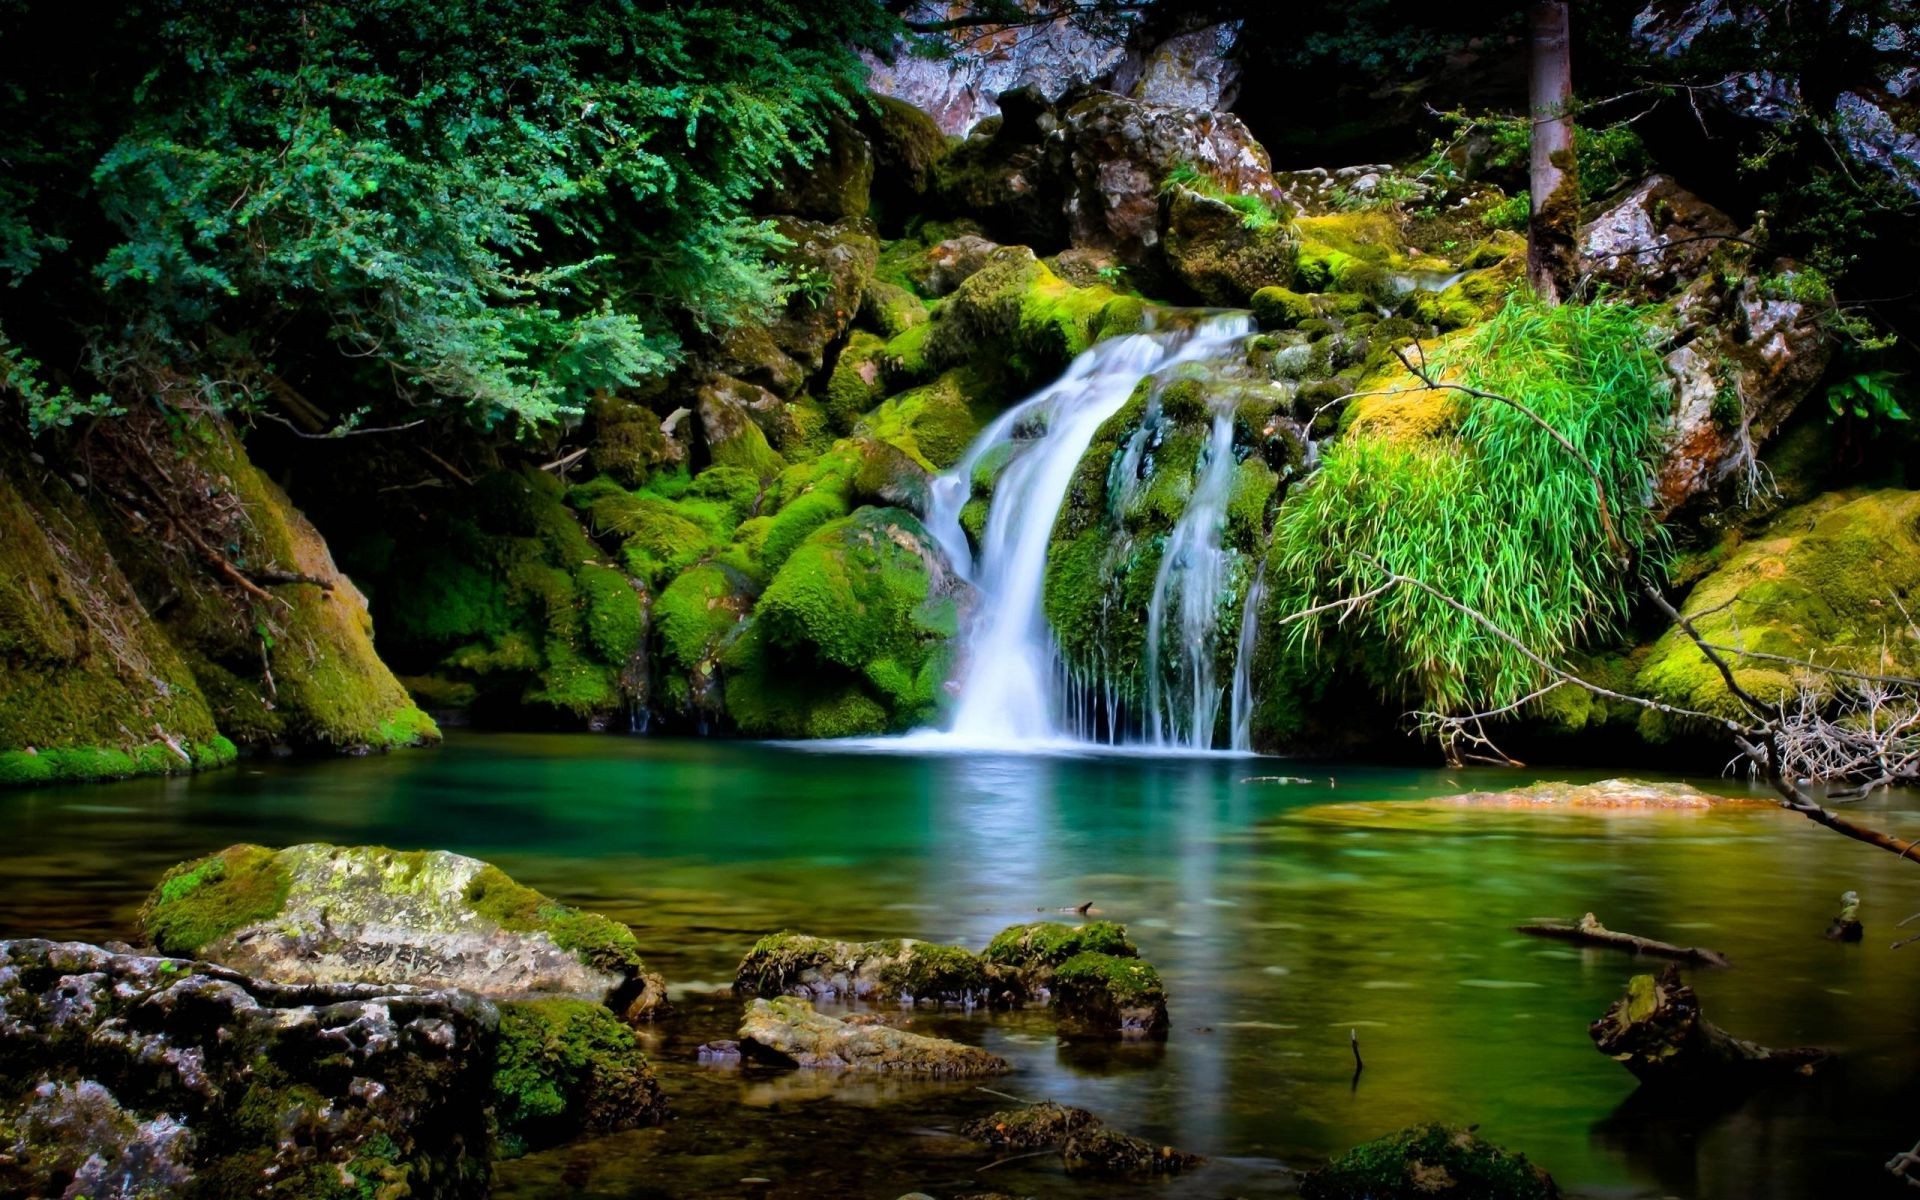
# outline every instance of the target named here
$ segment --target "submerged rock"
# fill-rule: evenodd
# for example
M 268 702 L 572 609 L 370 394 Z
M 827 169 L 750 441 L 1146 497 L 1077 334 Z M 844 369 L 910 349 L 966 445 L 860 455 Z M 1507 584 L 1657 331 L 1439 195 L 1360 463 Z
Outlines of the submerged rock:
M 485 1099 L 497 1013 L 493 1005 L 468 993 L 358 984 L 285 985 L 255 980 L 207 963 L 112 952 L 78 943 L 19 940 L 0 946 L 0 1195 L 132 1197 L 189 1193 L 235 1197 L 365 1195 L 395 1200 L 473 1196 L 487 1190 L 492 1142 Z
M 1001 1074 L 1012 1069 L 1005 1060 L 975 1047 L 890 1027 L 868 1017 L 841 1019 L 817 1012 L 804 1000 L 784 997 L 751 1001 L 739 1031 L 739 1049 L 743 1056 L 768 1064 L 789 1067 L 830 1068 L 953 1077 Z
M 1549 781 L 1503 791 L 1472 792 L 1436 799 L 1433 804 L 1480 808 L 1506 808 L 1597 811 L 1696 810 L 1760 802 L 1709 795 L 1683 783 L 1620 778 L 1584 784 Z
M 819 1000 L 858 1000 L 878 1002 L 927 1000 L 970 1004 L 987 1000 L 992 989 L 988 969 L 981 959 L 963 948 L 901 939 L 866 942 L 835 941 L 787 932 L 761 938 L 739 964 L 734 985 L 735 994 L 762 997 L 787 995 Z
M 277 851 L 244 844 L 171 869 L 140 912 L 144 933 L 164 952 L 198 956 L 261 979 L 284 984 L 402 984 L 467 990 L 494 999 L 573 998 L 606 1005 L 627 1021 L 649 1020 L 665 1008 L 664 980 L 646 970 L 631 930 L 607 918 L 565 906 L 512 880 L 490 863 L 448 852 L 305 844 Z
M 1305 1175 L 1299 1193 L 1306 1200 L 1424 1200 L 1453 1197 L 1463 1200 L 1554 1200 L 1561 1194 L 1550 1175 L 1521 1155 L 1510 1153 L 1463 1129 L 1434 1124 L 1412 1128 L 1360 1145 L 1326 1166 Z
M 962 1134 L 1006 1153 L 1057 1147 L 1068 1175 L 1116 1177 L 1178 1173 L 1201 1163 L 1201 1158 L 1106 1127 L 1098 1117 L 1084 1109 L 1044 1101 L 1021 1108 L 993 1113 L 962 1126 Z

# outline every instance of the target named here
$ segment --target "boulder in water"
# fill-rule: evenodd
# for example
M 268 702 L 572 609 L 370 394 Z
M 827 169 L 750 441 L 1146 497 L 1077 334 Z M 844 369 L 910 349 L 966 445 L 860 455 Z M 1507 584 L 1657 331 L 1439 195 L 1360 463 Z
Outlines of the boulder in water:
M 22 940 L 0 945 L 0 1194 L 90 1196 L 207 1195 L 230 1196 L 376 1195 L 401 1200 L 466 1197 L 486 1191 L 493 1140 L 486 1105 L 496 1014 L 493 1004 L 465 992 L 350 983 L 284 984 L 255 980 L 207 963 L 113 952 L 85 944 Z
M 1055 969 L 1052 986 L 1054 1007 L 1064 1036 L 1088 1038 L 1164 1038 L 1170 1030 L 1165 991 L 1157 970 L 1139 959 L 1085 951 L 1064 961 Z
M 739 995 L 765 997 L 791 995 L 820 1001 L 851 1000 L 910 1003 L 919 1000 L 969 1004 L 989 998 L 990 974 L 981 959 L 963 948 L 902 939 L 854 943 L 783 932 L 760 938 L 738 966 L 733 990 Z
M 1703 1017 L 1694 991 L 1683 983 L 1677 965 L 1669 965 L 1659 976 L 1642 975 L 1631 978 L 1624 996 L 1588 1028 L 1596 1048 L 1627 1068 L 1642 1084 L 1669 1089 L 1721 1089 L 1754 1086 L 1771 1080 L 1811 1076 L 1828 1058 L 1827 1052 L 1811 1047 L 1772 1049 L 1731 1036 Z
M 805 1000 L 783 997 L 751 1000 L 739 1031 L 739 1047 L 743 1056 L 775 1066 L 881 1071 L 941 1077 L 981 1076 L 1005 1073 L 1012 1068 L 1005 1060 L 975 1047 L 893 1028 L 868 1016 L 840 1019 L 817 1012 Z
M 1056 968 L 1078 954 L 1089 952 L 1124 958 L 1138 958 L 1138 949 L 1127 937 L 1125 927 L 1109 921 L 1094 921 L 1079 925 L 1069 925 L 1058 922 L 1034 922 L 1012 926 L 995 935 L 980 956 L 990 966 L 1012 971 L 1027 992 L 1043 992 L 1050 989 Z
M 161 951 L 204 958 L 254 977 L 280 984 L 405 984 L 436 988 L 460 988 L 494 999 L 572 998 L 605 1004 L 627 1021 L 650 1020 L 665 1008 L 664 980 L 646 969 L 631 930 L 603 916 L 571 908 L 517 883 L 490 863 L 448 852 L 304 844 L 277 851 L 244 844 L 173 868 L 149 897 L 140 916 L 145 933 Z
M 1044 1101 L 1017 1109 L 993 1113 L 965 1124 L 961 1132 L 1002 1152 L 1018 1152 L 1057 1147 L 1069 1175 L 1117 1177 L 1178 1173 L 1199 1164 L 1201 1158 L 1106 1127 L 1098 1117 L 1084 1109 Z

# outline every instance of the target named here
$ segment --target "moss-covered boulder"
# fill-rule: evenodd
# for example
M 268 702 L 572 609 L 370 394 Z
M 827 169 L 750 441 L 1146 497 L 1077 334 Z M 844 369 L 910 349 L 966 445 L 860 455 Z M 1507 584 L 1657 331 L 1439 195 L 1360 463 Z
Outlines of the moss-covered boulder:
M 869 281 L 862 294 L 861 305 L 856 319 L 863 327 L 885 339 L 892 339 L 929 319 L 928 307 L 912 290 L 898 283 L 877 278 Z
M 1913 674 L 1920 665 L 1920 647 L 1909 616 L 1920 603 L 1920 491 L 1884 490 L 1832 493 L 1778 515 L 1757 533 L 1720 551 L 1721 563 L 1695 585 L 1680 608 L 1707 642 L 1732 649 L 1726 656 L 1741 686 L 1767 704 L 1782 700 L 1805 683 L 1819 693 L 1833 688 L 1833 678 L 1810 677 L 1795 661 L 1870 673 Z M 1676 627 L 1661 636 L 1644 662 L 1635 681 L 1639 692 L 1677 706 L 1716 715 L 1745 715 L 1716 670 Z M 1650 722 L 1646 731 L 1658 737 L 1666 723 Z
M 602 916 L 571 908 L 517 883 L 490 863 L 448 852 L 304 844 L 277 851 L 244 844 L 171 869 L 140 910 L 142 931 L 162 952 L 204 958 L 257 978 L 291 984 L 379 983 L 465 989 L 496 999 L 573 998 L 604 1004 L 629 1021 L 649 1020 L 665 1006 L 664 981 L 646 969 L 631 930 Z
M 152 619 L 115 559 L 84 501 L 54 471 L 0 449 L 0 786 L 170 773 L 224 765 L 234 760 L 235 748 L 219 729 L 187 659 Z
M 927 364 L 937 369 L 968 364 L 1003 362 L 1015 378 L 1029 381 L 1052 376 L 1101 337 L 1138 330 L 1145 315 L 1140 301 L 1102 288 L 1076 288 L 1057 277 L 1024 245 L 997 249 L 944 303 L 926 330 L 923 353 Z
M 561 1141 L 584 1134 L 603 1134 L 657 1123 L 665 1116 L 666 1102 L 632 1030 L 601 1004 L 568 998 L 500 1002 L 498 1040 L 491 1083 L 493 1109 L 501 1131 L 502 1150 L 511 1154 L 532 1145 Z
M 1068 221 L 1062 204 L 1065 198 L 1058 147 L 1046 146 L 1046 129 L 1056 121 L 1051 105 L 1031 85 L 1007 89 L 997 98 L 1002 112 L 977 124 L 965 140 L 953 145 L 934 167 L 933 201 L 938 211 L 979 221 L 996 241 L 1040 247 L 1043 252 L 1067 245 Z
M 640 488 L 656 471 L 676 465 L 684 458 L 684 448 L 669 438 L 663 429 L 661 415 L 642 404 L 616 396 L 601 396 L 589 405 L 589 446 L 588 461 L 595 474 L 608 477 L 625 488 Z
M 802 284 L 769 328 L 776 345 L 800 366 L 809 379 L 823 369 L 827 348 L 844 335 L 861 305 L 862 294 L 875 269 L 879 248 L 872 225 L 862 217 L 828 224 L 785 218 L 775 221 L 776 228 L 792 245 L 780 255 Z
M 1258 209 L 1251 213 L 1220 198 L 1177 185 L 1168 194 L 1163 251 L 1177 278 L 1204 303 L 1242 308 L 1259 289 L 1288 286 L 1293 280 L 1297 243 L 1291 226 Z
M 953 571 L 917 519 L 900 509 L 864 508 L 816 528 L 791 553 L 762 594 L 750 625 L 723 654 L 728 713 L 744 732 L 774 736 L 843 736 L 916 726 L 932 719 L 949 669 L 963 606 L 971 602 L 971 590 Z
M 979 956 L 985 963 L 1014 973 L 1028 991 L 1037 992 L 1050 987 L 1056 969 L 1064 962 L 1082 953 L 1095 953 L 1118 957 L 1138 957 L 1138 949 L 1128 938 L 1124 926 L 1108 921 L 1093 921 L 1078 926 L 1055 922 L 1036 922 L 1012 926 L 996 934 Z
M 765 416 L 783 411 L 779 397 L 744 381 L 720 377 L 697 390 L 695 408 L 698 417 L 706 459 L 714 465 L 735 468 L 748 472 L 763 482 L 771 480 L 787 463 L 773 447 L 755 414 Z
M 985 266 L 994 251 L 1000 249 L 999 244 L 977 235 L 965 234 L 935 243 L 908 269 L 908 275 L 920 295 L 932 298 L 945 297 Z
M 796 998 L 752 999 L 738 1033 L 742 1056 L 773 1066 L 851 1070 L 949 1078 L 1004 1074 L 1012 1069 L 1005 1060 L 973 1046 L 901 1030 L 864 1014 L 843 1020 L 815 1011 L 808 1002 Z
M 1156 968 L 1136 958 L 1084 950 L 1056 966 L 1051 986 L 1053 1003 L 1063 1036 L 1086 1038 L 1164 1038 L 1170 1030 L 1165 990 Z
M 871 195 L 882 225 L 887 231 L 894 231 L 912 215 L 926 210 L 928 197 L 936 182 L 936 170 L 950 149 L 950 140 L 928 113 L 905 101 L 877 93 L 872 96 L 873 109 L 862 117 L 862 126 L 871 147 L 875 169 Z
M 1548 1174 L 1523 1156 L 1503 1150 L 1466 1130 L 1433 1124 L 1411 1128 L 1361 1145 L 1326 1166 L 1309 1173 L 1301 1180 L 1300 1193 L 1304 1200 L 1426 1200 L 1430 1197 L 1455 1197 L 1459 1200 L 1555 1200 L 1561 1193 Z
M 790 995 L 824 1001 L 849 1000 L 910 1003 L 921 1001 L 970 1005 L 989 1000 L 992 982 L 986 962 L 964 948 L 903 939 L 862 942 L 845 942 L 785 932 L 760 938 L 739 964 L 733 986 L 736 994 L 763 997 Z
M 497 1017 L 494 1005 L 469 993 L 356 984 L 290 986 L 258 980 L 203 962 L 125 954 L 76 943 L 21 940 L 0 946 L 0 1159 L 0 1192 L 13 1196 L 379 1197 L 383 1200 L 456 1200 L 486 1192 L 494 1136 L 487 1097 Z

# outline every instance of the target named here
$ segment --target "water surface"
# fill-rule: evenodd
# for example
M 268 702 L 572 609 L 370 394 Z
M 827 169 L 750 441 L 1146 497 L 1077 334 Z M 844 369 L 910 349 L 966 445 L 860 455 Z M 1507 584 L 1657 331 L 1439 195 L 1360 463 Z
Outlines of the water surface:
M 279 845 L 305 840 L 443 847 L 491 859 L 528 884 L 631 923 L 684 1012 L 651 1047 L 678 1116 L 664 1128 L 587 1141 L 502 1166 L 500 1197 L 893 1196 L 992 1190 L 1051 1197 L 1146 1195 L 1203 1198 L 1287 1194 L 1295 1168 L 1407 1123 L 1435 1119 L 1466 1124 L 1531 1155 L 1576 1195 L 1718 1198 L 1901 1195 L 1880 1164 L 1920 1135 L 1920 946 L 1891 952 L 1892 924 L 1920 906 L 1920 869 L 1774 809 L 1622 817 L 1424 809 L 1397 802 L 1522 780 L 1509 773 L 1307 765 L 1249 758 L 856 753 L 739 743 L 566 736 L 456 735 L 445 749 L 355 761 L 252 765 L 200 778 L 0 794 L 0 934 L 131 939 L 139 900 L 167 865 L 244 839 Z M 913 936 L 978 946 L 1005 925 L 1087 900 L 1126 925 L 1169 983 L 1174 1029 L 1164 1047 L 1092 1048 L 1057 1044 L 1044 1013 L 922 1015 L 919 1027 L 982 1043 L 1017 1065 L 996 1091 L 1089 1106 L 1113 1124 L 1212 1158 L 1190 1177 L 1133 1190 L 1067 1181 L 1046 1158 L 999 1166 L 953 1133 L 962 1121 L 1006 1102 L 967 1085 L 844 1084 L 818 1075 L 703 1070 L 692 1059 L 699 1042 L 730 1035 L 738 1005 L 716 993 L 757 935 L 782 928 L 853 938 Z M 1692 974 L 1709 1017 L 1740 1035 L 1778 1044 L 1821 1043 L 1845 1056 L 1831 1078 L 1765 1094 L 1725 1111 L 1662 1111 L 1635 1097 L 1632 1077 L 1593 1050 L 1585 1032 L 1636 969 L 1628 958 L 1513 935 L 1515 922 L 1590 911 L 1613 927 L 1724 950 L 1735 967 Z M 1864 894 L 1867 943 L 1840 947 L 1819 937 L 1842 890 Z M 1898 795 L 1871 803 L 1862 817 L 1904 836 L 1920 836 L 1920 800 Z M 1355 1083 L 1349 1034 L 1357 1030 L 1367 1067 Z M 1249 782 L 1283 772 L 1311 783 Z

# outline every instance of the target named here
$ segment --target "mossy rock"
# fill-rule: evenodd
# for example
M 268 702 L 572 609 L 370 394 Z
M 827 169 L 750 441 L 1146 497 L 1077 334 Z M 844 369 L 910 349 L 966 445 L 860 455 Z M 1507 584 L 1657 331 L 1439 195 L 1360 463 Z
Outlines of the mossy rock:
M 1137 958 L 1083 950 L 1055 967 L 1051 988 L 1063 1035 L 1086 1038 L 1165 1038 L 1169 1029 L 1165 989 L 1155 968 Z
M 595 399 L 587 408 L 590 426 L 588 462 L 595 474 L 608 476 L 626 488 L 639 488 L 656 471 L 675 462 L 678 451 L 662 430 L 660 414 L 639 403 L 613 396 L 603 396 Z
M 1135 330 L 1142 318 L 1142 307 L 1137 298 L 1120 296 L 1106 288 L 1076 288 L 1057 277 L 1025 246 L 1008 246 L 992 252 L 985 264 L 942 303 L 929 326 L 924 345 L 925 362 L 935 369 L 985 361 L 1003 363 L 1015 377 L 1029 380 L 1052 376 L 1101 337 Z
M 1324 1167 L 1309 1173 L 1301 1180 L 1300 1193 L 1304 1200 L 1427 1200 L 1431 1197 L 1456 1197 L 1460 1200 L 1555 1200 L 1561 1194 L 1549 1175 L 1521 1155 L 1509 1153 L 1466 1130 L 1433 1124 L 1408 1129 L 1361 1145 Z
M 870 280 L 863 291 L 857 321 L 863 328 L 885 339 L 891 339 L 931 319 L 926 305 L 910 288 L 879 278 Z
M 1920 648 L 1909 615 L 1920 602 L 1920 491 L 1882 490 L 1834 492 L 1782 513 L 1727 554 L 1725 561 L 1697 583 L 1680 608 L 1707 642 L 1736 650 L 1726 655 L 1741 686 L 1764 703 L 1777 703 L 1796 693 L 1807 673 L 1791 661 L 1743 656 L 1747 652 L 1868 673 L 1910 675 L 1920 668 Z M 1720 674 L 1677 628 L 1657 640 L 1634 682 L 1640 694 L 1717 717 L 1747 717 L 1745 710 L 1729 693 Z M 1836 681 L 1812 675 L 1816 691 L 1830 691 Z M 1655 737 L 1664 735 L 1664 722 L 1644 730 Z
M 632 1030 L 603 1005 L 570 998 L 502 1002 L 491 1096 L 503 1153 L 511 1155 L 539 1145 L 568 1140 L 584 1134 L 610 1133 L 659 1123 L 666 1113 L 666 1102 Z
M 739 995 L 767 997 L 793 995 L 822 1000 L 856 1000 L 874 1002 L 923 1002 L 969 1004 L 989 998 L 990 976 L 984 959 L 961 947 L 903 939 L 862 942 L 846 942 L 784 932 L 763 937 L 752 947 L 737 968 L 733 991 Z
M 1049 986 L 1057 966 L 1078 955 L 1090 952 L 1116 957 L 1138 958 L 1138 948 L 1128 939 L 1123 926 L 1107 921 L 1096 921 L 1078 925 L 1055 922 L 1036 922 L 1012 926 L 995 935 L 979 957 L 988 964 L 1015 972 L 1029 991 Z
M 1223 199 L 1177 185 L 1170 190 L 1166 204 L 1166 227 L 1161 247 L 1176 276 L 1205 303 L 1226 306 L 1243 306 L 1256 292 L 1269 287 L 1285 287 L 1292 282 L 1298 245 L 1293 227 L 1270 218 L 1259 222 Z
M 994 412 L 994 392 L 971 368 L 963 367 L 946 371 L 930 383 L 888 398 L 858 423 L 858 434 L 892 444 L 930 474 L 946 469 L 956 463 Z
M 268 981 L 293 984 L 375 983 L 464 988 L 496 1000 L 568 997 L 605 1004 L 627 1020 L 649 1019 L 664 1007 L 664 982 L 646 970 L 631 930 L 605 917 L 566 906 L 512 880 L 492 864 L 448 852 L 304 844 L 277 851 L 245 844 L 171 869 L 140 910 L 142 931 L 162 952 L 202 958 Z
M 757 604 L 751 627 L 731 644 L 723 658 L 730 714 L 745 732 L 777 736 L 819 736 L 818 729 L 831 728 L 841 735 L 914 727 L 932 719 L 949 666 L 966 586 L 952 574 L 917 519 L 898 509 L 862 508 L 849 517 L 829 521 L 807 536 L 781 566 Z M 821 711 L 798 716 L 812 699 Z

